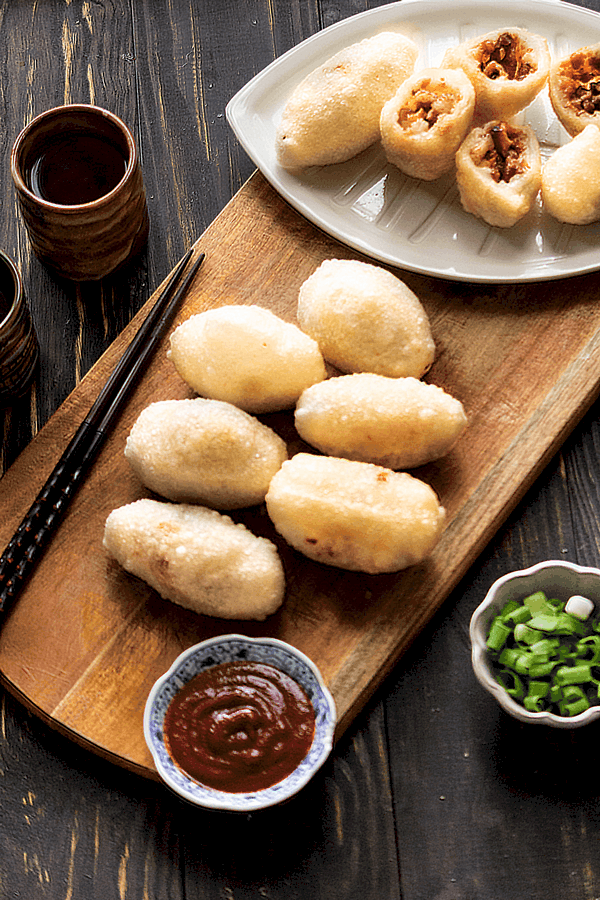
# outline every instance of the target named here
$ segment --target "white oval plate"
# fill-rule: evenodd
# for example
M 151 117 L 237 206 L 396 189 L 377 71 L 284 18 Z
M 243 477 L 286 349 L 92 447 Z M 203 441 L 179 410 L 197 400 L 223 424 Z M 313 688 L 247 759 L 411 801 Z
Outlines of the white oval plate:
M 276 190 L 305 217 L 338 240 L 380 262 L 452 280 L 499 283 L 549 280 L 600 269 L 600 222 L 589 226 L 562 225 L 544 212 L 539 203 L 520 223 L 509 229 L 492 228 L 462 210 L 453 174 L 429 184 L 408 178 L 387 163 L 378 144 L 344 164 L 309 169 L 297 175 L 278 166 L 275 155 L 275 129 L 288 96 L 302 78 L 342 48 L 384 30 L 399 30 L 411 37 L 421 49 L 416 68 L 439 65 L 447 47 L 500 27 L 522 27 L 546 37 L 553 57 L 561 57 L 582 46 L 600 41 L 600 14 L 557 0 L 403 0 L 351 17 L 321 31 L 281 56 L 256 76 L 230 100 L 226 112 L 229 123 L 246 152 Z M 570 138 L 553 113 L 546 90 L 518 119 L 531 125 L 537 133 L 544 159 Z

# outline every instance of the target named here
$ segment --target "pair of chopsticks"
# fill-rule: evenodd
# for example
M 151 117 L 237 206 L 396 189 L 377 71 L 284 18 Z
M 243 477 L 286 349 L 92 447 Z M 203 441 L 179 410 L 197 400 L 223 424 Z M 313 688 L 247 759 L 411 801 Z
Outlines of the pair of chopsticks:
M 203 253 L 197 257 L 182 280 L 182 274 L 193 253 L 193 247 L 185 255 L 175 269 L 161 294 L 116 366 L 89 412 L 72 439 L 0 558 L 0 614 L 5 613 L 49 540 L 67 506 L 122 408 L 126 397 L 162 336 L 172 315 L 204 259 Z

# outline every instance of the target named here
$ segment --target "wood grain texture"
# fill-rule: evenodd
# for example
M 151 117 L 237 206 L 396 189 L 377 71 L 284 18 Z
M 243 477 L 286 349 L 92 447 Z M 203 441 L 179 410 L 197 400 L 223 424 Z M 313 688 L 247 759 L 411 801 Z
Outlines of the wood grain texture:
M 0 898 L 26 897 L 35 900 L 211 897 L 217 900 L 365 900 L 524 900 L 595 900 L 600 895 L 599 846 L 600 799 L 593 778 L 597 733 L 589 729 L 559 743 L 546 731 L 523 753 L 529 734 L 506 719 L 472 679 L 466 628 L 470 613 L 494 579 L 508 571 L 552 556 L 597 565 L 599 541 L 598 406 L 597 402 L 403 657 L 341 741 L 313 791 L 271 815 L 235 821 L 184 807 L 158 784 L 114 766 L 60 735 L 0 690 Z M 15 133 L 34 111 L 63 102 L 67 88 L 74 101 L 90 100 L 90 71 L 97 101 L 134 119 L 128 120 L 140 142 L 152 224 L 147 252 L 116 281 L 79 289 L 52 277 L 32 258 L 15 206 L 7 165 L 0 166 L 0 239 L 21 265 L 42 345 L 42 367 L 31 396 L 3 415 L 0 468 L 4 472 L 121 331 L 182 254 L 242 186 L 253 168 L 224 122 L 224 106 L 237 89 L 276 56 L 320 28 L 384 3 L 380 0 L 172 0 L 163 4 L 142 0 L 72 0 L 0 1 L 0 156 L 5 162 Z M 494 293 L 493 310 L 505 310 L 507 344 L 515 322 L 517 339 L 526 343 L 518 312 L 533 302 L 553 313 L 543 288 L 507 287 Z M 479 286 L 456 285 L 447 298 L 452 318 L 454 306 L 472 307 L 484 343 L 495 316 Z M 593 281 L 575 279 L 561 282 L 566 295 L 575 290 L 575 305 L 595 292 Z M 411 287 L 435 298 L 439 283 L 406 276 Z M 507 389 L 504 415 L 510 418 L 510 393 Z M 599 11 L 599 0 L 578 3 Z
M 125 439 L 140 410 L 155 400 L 191 396 L 166 356 L 164 341 L 52 542 L 0 633 L 0 666 L 4 683 L 34 709 L 72 737 L 132 769 L 154 775 L 140 724 L 149 687 L 184 648 L 209 635 L 231 631 L 274 635 L 297 646 L 317 663 L 332 691 L 338 710 L 338 736 L 345 730 L 402 653 L 436 611 L 597 394 L 600 377 L 600 309 L 593 301 L 600 277 L 591 275 L 572 281 L 570 292 L 528 286 L 529 305 L 520 303 L 512 288 L 481 288 L 479 301 L 455 303 L 458 288 L 419 278 L 413 284 L 429 315 L 438 356 L 426 379 L 463 400 L 470 421 L 467 430 L 449 456 L 416 472 L 435 488 L 448 514 L 446 533 L 427 562 L 392 576 L 366 576 L 312 563 L 279 540 L 262 507 L 236 513 L 233 518 L 278 543 L 286 571 L 287 587 L 283 609 L 261 626 L 195 616 L 161 600 L 139 580 L 127 576 L 107 556 L 101 545 L 103 524 L 110 510 L 147 494 L 122 457 Z M 299 285 L 323 259 L 351 255 L 289 208 L 258 173 L 235 197 L 197 243 L 208 256 L 176 320 L 223 303 L 258 303 L 293 322 Z M 0 539 L 5 544 L 35 495 L 42 471 L 55 463 L 118 353 L 111 348 L 0 483 L 0 500 L 7 512 Z M 287 439 L 290 454 L 300 449 L 291 413 L 262 417 Z

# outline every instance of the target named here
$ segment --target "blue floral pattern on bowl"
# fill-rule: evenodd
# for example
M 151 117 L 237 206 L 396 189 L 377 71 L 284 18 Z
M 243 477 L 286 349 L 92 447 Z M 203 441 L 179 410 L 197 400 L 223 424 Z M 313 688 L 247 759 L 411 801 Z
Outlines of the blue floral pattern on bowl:
M 314 663 L 302 652 L 280 640 L 273 638 L 254 638 L 233 634 L 209 639 L 187 649 L 174 662 L 171 667 L 154 685 L 147 700 L 144 717 L 144 735 L 159 774 L 168 786 L 183 798 L 199 806 L 214 809 L 241 812 L 249 812 L 277 804 L 296 794 L 313 776 L 330 754 L 337 717 L 333 699 Z M 315 734 L 309 753 L 289 777 L 266 789 L 249 793 L 231 793 L 219 791 L 203 785 L 190 778 L 172 760 L 166 748 L 163 737 L 163 726 L 166 710 L 173 698 L 185 684 L 201 671 L 221 663 L 241 660 L 249 660 L 270 665 L 288 674 L 304 689 L 312 703 L 315 713 Z

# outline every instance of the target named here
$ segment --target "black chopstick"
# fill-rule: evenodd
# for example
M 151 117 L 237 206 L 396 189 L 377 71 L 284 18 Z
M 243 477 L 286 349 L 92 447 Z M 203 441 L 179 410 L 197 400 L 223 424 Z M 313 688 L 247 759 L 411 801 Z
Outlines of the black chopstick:
M 184 256 L 172 274 L 163 291 L 140 327 L 95 401 L 89 413 L 81 424 L 0 558 L 0 614 L 5 613 L 49 540 L 76 489 L 107 435 L 129 392 L 164 332 L 172 315 L 204 259 L 203 253 L 198 256 L 181 281 L 181 276 L 193 253 L 193 247 Z

